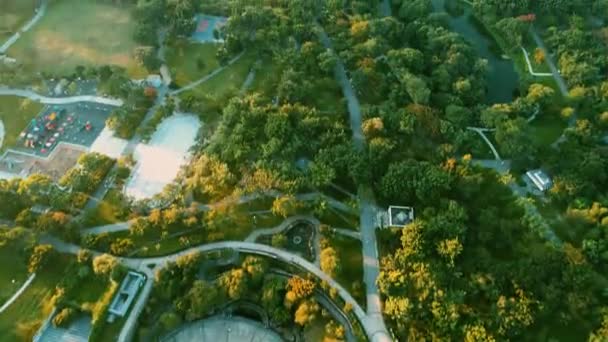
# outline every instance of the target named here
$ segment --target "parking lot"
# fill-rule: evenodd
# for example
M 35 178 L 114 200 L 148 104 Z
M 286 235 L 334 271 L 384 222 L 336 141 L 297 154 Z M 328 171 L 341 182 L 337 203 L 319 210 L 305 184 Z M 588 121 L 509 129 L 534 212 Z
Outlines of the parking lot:
M 92 103 L 76 103 L 78 104 L 56 105 L 46 106 L 39 115 L 34 118 L 20 134 L 16 146 L 11 147 L 18 151 L 31 154 L 42 157 L 48 157 L 58 145 L 63 142 L 86 147 L 90 147 L 97 138 L 103 129 L 107 118 L 110 114 L 113 107 Z

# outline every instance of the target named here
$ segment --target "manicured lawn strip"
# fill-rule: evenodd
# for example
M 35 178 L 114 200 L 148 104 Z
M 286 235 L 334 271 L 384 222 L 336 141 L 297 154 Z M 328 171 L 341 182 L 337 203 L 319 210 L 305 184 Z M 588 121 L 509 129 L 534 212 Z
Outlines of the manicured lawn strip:
M 0 342 L 8 342 L 21 341 L 26 339 L 31 336 L 22 336 L 18 333 L 19 327 L 32 322 L 37 322 L 41 323 L 45 319 L 51 308 L 46 305 L 56 286 L 64 276 L 72 257 L 68 255 L 59 255 L 45 266 L 42 270 L 38 272 L 36 278 L 32 283 L 12 305 L 4 312 L 0 316 L 0 329 L 3 333 L 0 336 Z
M 166 51 L 166 60 L 171 72 L 174 82 L 181 86 L 186 85 L 203 77 L 219 67 L 219 64 L 215 56 L 219 45 L 214 43 L 193 43 L 186 40 L 181 40 L 167 47 Z M 199 67 L 199 60 L 204 63 Z
M 127 5 L 114 5 L 92 0 L 59 0 L 50 2 L 46 15 L 37 24 L 34 28 L 25 34 L 9 49 L 8 54 L 28 66 L 31 71 L 45 71 L 62 74 L 73 72 L 76 65 L 95 66 L 106 64 L 120 65 L 127 68 L 131 76 L 138 78 L 144 76 L 146 72 L 143 68 L 137 65 L 132 56 L 134 49 L 137 45 L 132 38 L 136 23 L 131 18 L 130 13 L 132 7 Z
M 108 279 L 101 279 L 95 276 L 96 275 L 91 275 L 77 285 L 77 290 L 71 291 L 69 299 L 75 303 L 79 304 L 88 303 L 94 303 L 98 301 L 103 295 L 106 291 L 109 285 Z
M 337 274 L 336 281 L 344 287 L 350 292 L 360 305 L 364 306 L 365 302 L 363 278 L 363 266 L 362 245 L 360 240 L 338 234 L 334 234 L 328 238 L 330 245 L 337 251 L 340 262 L 340 268 Z M 354 288 L 354 283 L 358 283 L 359 289 Z
M 359 218 L 336 210 L 336 209 L 331 208 L 326 210 L 324 214 L 318 218 L 321 223 L 328 225 L 334 228 L 351 229 L 349 230 L 359 231 Z
M 5 136 L 0 151 L 3 151 L 7 148 L 15 146 L 20 133 L 24 130 L 31 120 L 42 110 L 43 106 L 42 104 L 18 97 L 12 96 L 0 96 L 0 120 L 3 122 L 5 130 Z

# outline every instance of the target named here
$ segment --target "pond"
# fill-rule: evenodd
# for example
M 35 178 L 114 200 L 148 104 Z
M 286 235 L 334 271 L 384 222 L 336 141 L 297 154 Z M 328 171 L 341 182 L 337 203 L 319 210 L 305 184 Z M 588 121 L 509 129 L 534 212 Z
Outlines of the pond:
M 486 98 L 486 102 L 491 104 L 511 102 L 518 91 L 519 82 L 519 78 L 512 61 L 504 58 L 499 48 L 493 39 L 476 20 L 473 16 L 470 6 L 464 5 L 458 1 L 454 0 L 450 0 L 455 8 L 446 8 L 446 0 L 432 0 L 433 8 L 435 12 L 447 12 L 449 26 L 453 31 L 458 33 L 471 43 L 480 57 L 488 60 L 488 71 L 486 79 L 487 87 Z

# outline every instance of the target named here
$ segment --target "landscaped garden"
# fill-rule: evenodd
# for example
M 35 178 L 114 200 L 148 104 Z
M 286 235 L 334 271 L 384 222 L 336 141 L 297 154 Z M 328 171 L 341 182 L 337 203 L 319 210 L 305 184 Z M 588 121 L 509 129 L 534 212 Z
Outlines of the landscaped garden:
M 38 22 L 34 28 L 25 34 L 9 49 L 8 54 L 27 66 L 30 71 L 45 71 L 56 74 L 72 73 L 77 65 L 87 66 L 114 65 L 125 67 L 131 76 L 137 78 L 146 74 L 145 70 L 138 66 L 133 56 L 134 49 L 138 46 L 132 37 L 135 29 L 135 24 L 130 15 L 131 9 L 130 5 L 116 5 L 93 0 L 58 0 L 50 3 L 45 16 Z

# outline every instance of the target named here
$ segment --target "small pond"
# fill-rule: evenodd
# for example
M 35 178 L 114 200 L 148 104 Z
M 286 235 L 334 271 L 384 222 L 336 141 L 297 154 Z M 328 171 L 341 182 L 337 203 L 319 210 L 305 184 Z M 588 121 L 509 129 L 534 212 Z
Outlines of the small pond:
M 519 82 L 519 78 L 512 61 L 504 58 L 499 48 L 493 39 L 484 29 L 481 24 L 473 16 L 471 7 L 455 0 L 432 0 L 433 8 L 435 12 L 446 12 L 448 15 L 448 22 L 451 29 L 461 35 L 472 44 L 480 57 L 488 60 L 488 72 L 486 80 L 487 85 L 486 102 L 491 104 L 511 102 L 518 91 Z M 450 1 L 450 9 L 446 8 L 446 2 Z

